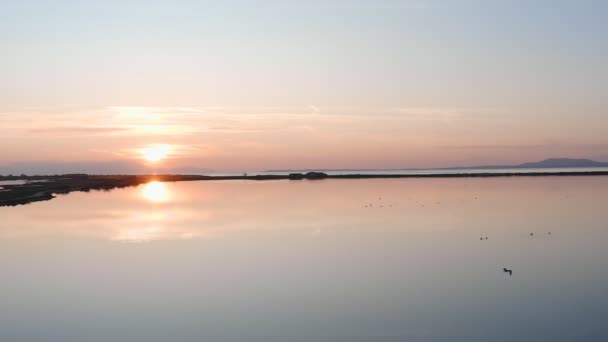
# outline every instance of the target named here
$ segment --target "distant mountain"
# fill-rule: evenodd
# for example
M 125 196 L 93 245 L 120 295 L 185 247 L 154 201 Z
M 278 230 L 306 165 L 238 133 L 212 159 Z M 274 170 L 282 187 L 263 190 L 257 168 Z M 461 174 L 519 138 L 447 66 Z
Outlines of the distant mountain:
M 608 163 L 595 161 L 588 159 L 580 159 L 558 158 L 551 158 L 539 162 L 535 162 L 525 163 L 519 165 L 516 167 L 523 168 L 565 168 L 588 167 L 608 167 Z
M 463 167 L 463 169 L 492 169 L 515 168 L 577 168 L 600 167 L 608 167 L 608 163 L 604 162 L 600 162 L 588 159 L 555 158 L 551 158 L 536 162 L 529 162 L 516 165 L 485 166 L 467 167 Z

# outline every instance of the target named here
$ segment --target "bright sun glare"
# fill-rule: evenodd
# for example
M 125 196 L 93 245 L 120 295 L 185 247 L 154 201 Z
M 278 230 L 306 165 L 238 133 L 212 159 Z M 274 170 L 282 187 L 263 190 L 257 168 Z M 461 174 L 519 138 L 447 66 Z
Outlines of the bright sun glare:
M 154 202 L 165 202 L 169 200 L 169 191 L 163 183 L 157 181 L 153 181 L 146 184 L 143 189 L 142 193 L 144 198 L 149 201 Z
M 164 144 L 160 144 L 156 145 L 151 145 L 140 150 L 143 157 L 146 161 L 153 162 L 158 162 L 168 157 L 169 153 L 170 153 L 171 149 L 170 145 Z

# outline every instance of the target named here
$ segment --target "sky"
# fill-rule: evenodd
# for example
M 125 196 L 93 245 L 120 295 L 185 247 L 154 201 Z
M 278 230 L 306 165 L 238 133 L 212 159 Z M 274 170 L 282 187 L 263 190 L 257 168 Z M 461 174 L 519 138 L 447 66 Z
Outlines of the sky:
M 102 173 L 240 171 L 307 168 L 415 168 L 518 163 L 554 157 L 576 157 L 608 161 L 608 98 L 605 91 L 608 78 L 608 2 L 587 0 L 571 1 L 364 0 L 254 1 L 66 1 L 0 0 L 0 173 Z

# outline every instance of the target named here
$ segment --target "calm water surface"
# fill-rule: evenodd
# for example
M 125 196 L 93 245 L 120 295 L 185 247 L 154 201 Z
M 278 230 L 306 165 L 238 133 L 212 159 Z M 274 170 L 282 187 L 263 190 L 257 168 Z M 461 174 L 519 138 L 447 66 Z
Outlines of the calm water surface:
M 540 178 L 332 180 L 315 181 L 230 181 L 153 184 L 107 192 L 73 193 L 51 201 L 0 210 L 0 341 L 14 342 L 125 341 L 587 341 L 608 341 L 608 177 L 544 177 Z M 504 266 L 513 270 L 512 277 L 501 271 Z

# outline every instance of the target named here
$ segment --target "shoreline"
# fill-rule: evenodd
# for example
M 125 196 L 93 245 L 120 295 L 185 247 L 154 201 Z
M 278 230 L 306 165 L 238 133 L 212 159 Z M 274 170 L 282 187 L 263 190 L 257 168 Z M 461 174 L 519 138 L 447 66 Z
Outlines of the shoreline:
M 197 175 L 94 175 L 78 174 L 54 176 L 0 176 L 0 181 L 25 180 L 26 184 L 14 184 L 0 185 L 0 207 L 23 205 L 35 202 L 53 200 L 58 194 L 67 194 L 73 192 L 108 191 L 119 188 L 133 187 L 153 181 L 166 182 L 234 180 L 253 180 L 257 181 L 272 180 L 309 181 L 329 179 L 377 179 L 400 178 L 478 178 L 501 177 L 544 177 L 567 176 L 608 176 L 608 171 L 578 171 L 556 172 L 546 171 L 548 172 L 507 172 L 420 174 L 339 174 L 333 175 L 320 172 L 297 173 L 270 175 L 213 176 Z

